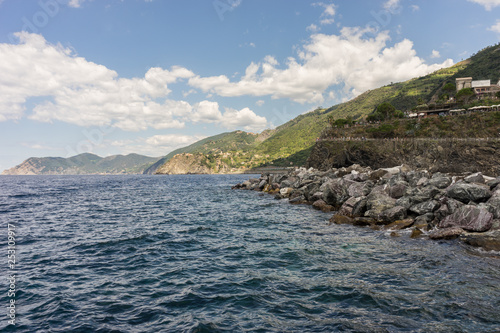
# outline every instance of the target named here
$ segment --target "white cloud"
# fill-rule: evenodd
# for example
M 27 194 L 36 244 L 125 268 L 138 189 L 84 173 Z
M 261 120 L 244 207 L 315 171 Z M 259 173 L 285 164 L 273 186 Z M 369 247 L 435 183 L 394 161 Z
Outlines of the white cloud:
M 420 7 L 417 5 L 411 5 L 412 11 L 414 11 L 415 12 L 420 10 Z
M 0 44 L 0 92 L 0 121 L 11 119 L 20 119 L 26 111 L 26 102 L 31 98 L 39 99 L 28 118 L 44 122 L 57 120 L 83 126 L 108 125 L 131 131 L 143 130 L 149 127 L 159 129 L 184 127 L 183 117 L 190 114 L 192 107 L 188 102 L 165 99 L 170 92 L 168 85 L 194 76 L 193 72 L 181 67 L 173 67 L 169 70 L 158 68 L 151 68 L 143 78 L 119 78 L 117 73 L 101 65 L 96 64 L 74 55 L 72 51 L 59 45 L 51 45 L 40 35 L 23 32 L 15 34 L 20 39 L 20 44 Z
M 344 84 L 344 97 L 351 97 L 356 96 L 367 90 L 376 88 L 391 82 L 397 82 L 424 75 L 444 67 L 451 66 L 454 62 L 449 59 L 442 63 L 429 65 L 416 55 L 412 42 L 406 39 L 391 47 L 387 45 L 390 38 L 387 32 L 381 32 L 373 38 L 367 38 L 366 33 L 374 33 L 368 29 L 352 28 L 342 28 L 340 35 L 314 34 L 298 53 L 298 59 L 292 57 L 288 58 L 285 68 L 280 68 L 266 59 L 260 63 L 252 63 L 247 67 L 245 75 L 238 82 L 232 82 L 224 75 L 208 77 L 195 76 L 189 79 L 189 84 L 206 92 L 228 97 L 248 95 L 257 96 L 270 96 L 275 99 L 282 98 L 288 98 L 300 103 L 322 103 L 324 99 L 323 94 L 329 87 Z
M 263 100 L 258 100 L 256 103 L 257 106 L 263 106 L 265 103 L 265 101 Z
M 253 111 L 248 108 L 245 108 L 239 111 L 231 108 L 226 108 L 224 113 L 221 112 L 218 102 L 203 101 L 193 106 L 194 110 L 191 119 L 194 122 L 214 123 L 219 124 L 223 127 L 229 129 L 233 129 L 242 128 L 248 131 L 260 131 L 266 128 L 268 125 L 267 119 L 264 117 L 256 115 Z
M 312 5 L 317 7 L 317 6 L 325 8 L 321 16 L 320 24 L 322 25 L 326 25 L 331 24 L 335 22 L 334 17 L 336 13 L 336 7 L 334 4 L 328 3 L 319 2 L 317 3 L 313 3 Z
M 399 7 L 400 3 L 400 0 L 387 0 L 383 5 L 384 8 L 388 10 L 393 10 Z
M 433 50 L 430 57 L 433 58 L 440 58 L 441 56 L 439 51 L 435 50 Z
M 318 25 L 313 24 L 309 25 L 306 29 L 306 31 L 309 31 L 314 33 L 320 30 L 321 29 L 317 26 Z
M 194 136 L 174 134 L 168 134 L 164 135 L 157 135 L 147 138 L 145 141 L 146 144 L 157 147 L 159 146 L 168 148 L 173 149 L 180 147 L 188 146 L 189 145 L 204 138 L 200 136 Z
M 500 0 L 468 0 L 469 2 L 473 2 L 482 5 L 487 11 L 491 11 L 494 7 L 500 6 Z
M 500 34 L 500 20 L 497 20 L 495 24 L 489 28 L 487 29 L 489 30 L 497 33 Z
M 71 7 L 76 8 L 80 8 L 82 3 L 86 0 L 71 0 L 68 2 L 68 6 Z

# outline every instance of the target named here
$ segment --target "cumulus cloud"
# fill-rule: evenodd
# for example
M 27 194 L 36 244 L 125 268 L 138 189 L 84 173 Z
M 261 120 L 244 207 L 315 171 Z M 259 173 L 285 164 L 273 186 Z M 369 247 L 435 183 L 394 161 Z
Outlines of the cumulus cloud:
M 489 30 L 497 33 L 500 34 L 500 20 L 497 20 L 495 24 L 488 29 Z
M 164 135 L 156 135 L 148 138 L 143 141 L 148 145 L 158 147 L 158 146 L 170 149 L 175 149 L 181 147 L 187 146 L 191 144 L 204 138 L 203 136 L 196 136 L 173 134 L 168 134 Z
M 111 125 L 128 131 L 144 130 L 149 127 L 160 129 L 185 127 L 183 118 L 191 113 L 193 107 L 187 102 L 170 100 L 166 98 L 170 92 L 168 85 L 194 76 L 193 72 L 181 67 L 173 67 L 169 70 L 158 68 L 151 68 L 143 78 L 119 78 L 116 72 L 105 67 L 88 61 L 83 58 L 75 56 L 71 50 L 60 45 L 51 45 L 40 35 L 23 32 L 15 34 L 19 39 L 19 44 L 0 44 L 0 88 L 2 92 L 0 99 L 0 121 L 11 119 L 20 119 L 25 113 L 28 100 L 37 97 L 37 102 L 29 118 L 47 123 L 56 120 L 84 126 L 101 125 Z
M 313 24 L 309 25 L 306 29 L 306 31 L 309 31 L 314 33 L 319 31 L 320 29 L 316 24 Z
M 203 101 L 194 105 L 193 112 L 190 119 L 195 122 L 214 123 L 218 124 L 227 129 L 233 129 L 242 128 L 248 131 L 260 131 L 269 126 L 266 118 L 258 115 L 248 108 L 245 108 L 241 110 L 237 110 L 230 108 L 226 108 L 224 113 L 221 112 L 218 102 L 207 101 Z
M 433 58 L 440 58 L 441 56 L 439 51 L 435 50 L 433 50 L 430 57 Z
M 468 0 L 469 2 L 473 2 L 482 5 L 487 11 L 491 11 L 494 7 L 500 6 L 500 0 Z
M 325 8 L 321 16 L 320 24 L 325 25 L 331 24 L 335 22 L 334 17 L 336 13 L 336 7 L 334 4 L 328 3 L 319 2 L 317 3 L 313 3 L 313 6 L 317 6 Z
M 400 3 L 400 0 L 387 0 L 383 5 L 384 8 L 388 10 L 393 10 L 399 7 Z
M 387 32 L 381 32 L 371 39 L 366 36 L 372 30 L 357 28 L 342 28 L 340 35 L 314 34 L 298 53 L 298 58 L 289 57 L 282 69 L 267 57 L 262 62 L 256 63 L 252 62 L 247 68 L 244 75 L 239 81 L 233 82 L 225 75 L 206 77 L 195 76 L 190 78 L 188 82 L 192 86 L 206 92 L 228 97 L 248 95 L 257 96 L 265 96 L 270 95 L 273 99 L 288 98 L 300 103 L 321 103 L 325 100 L 323 94 L 329 87 L 343 84 L 344 98 L 356 96 L 368 90 L 393 82 L 403 81 L 415 77 L 427 74 L 441 68 L 453 65 L 453 61 L 449 59 L 439 64 L 426 64 L 424 60 L 417 56 L 412 41 L 405 39 L 391 47 L 387 45 L 390 39 Z

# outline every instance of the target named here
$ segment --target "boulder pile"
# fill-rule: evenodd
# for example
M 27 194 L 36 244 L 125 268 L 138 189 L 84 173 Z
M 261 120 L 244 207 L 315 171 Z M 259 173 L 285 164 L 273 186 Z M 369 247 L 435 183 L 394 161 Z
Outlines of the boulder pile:
M 326 171 L 301 168 L 293 170 L 285 174 L 262 174 L 260 178 L 251 179 L 236 185 L 232 189 L 254 190 L 274 194 L 276 199 L 286 199 L 292 204 L 310 204 L 313 208 L 326 212 L 335 212 L 329 222 L 337 224 L 349 224 L 393 231 L 392 235 L 399 236 L 402 229 L 411 229 L 411 237 L 428 237 L 432 239 L 448 239 L 459 238 L 470 245 L 482 247 L 487 250 L 500 251 L 500 177 L 488 177 L 480 173 L 458 176 L 440 173 L 432 174 L 425 170 L 411 170 L 405 166 L 374 170 L 356 165 L 347 168 L 333 169 Z

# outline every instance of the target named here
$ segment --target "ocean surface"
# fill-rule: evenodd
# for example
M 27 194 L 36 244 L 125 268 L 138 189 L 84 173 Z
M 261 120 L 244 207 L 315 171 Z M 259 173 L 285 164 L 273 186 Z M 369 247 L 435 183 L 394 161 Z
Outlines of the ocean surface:
M 318 212 L 307 206 L 295 206 L 255 192 L 230 190 L 230 186 L 247 179 L 248 175 L 219 176 L 0 176 L 0 216 L 3 230 L 0 243 L 2 282 L 0 286 L 0 332 L 448 332 L 500 332 L 500 259 L 453 241 L 436 242 L 423 239 L 411 240 L 406 236 L 394 238 L 383 232 L 349 226 L 328 225 L 329 214 Z M 10 269 L 7 264 L 8 224 L 15 227 L 16 266 L 15 297 L 8 297 Z M 15 299 L 16 326 L 7 324 L 10 299 Z

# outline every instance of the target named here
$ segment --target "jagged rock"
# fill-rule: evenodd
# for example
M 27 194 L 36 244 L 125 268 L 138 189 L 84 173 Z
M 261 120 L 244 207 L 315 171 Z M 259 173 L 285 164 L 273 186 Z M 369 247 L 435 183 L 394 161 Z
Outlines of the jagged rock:
M 491 191 L 490 191 L 488 186 L 479 184 L 473 184 L 462 182 L 458 182 L 448 188 L 447 193 L 446 191 L 447 196 L 465 203 L 472 201 L 477 202 L 485 201 L 489 199 L 492 195 Z
M 387 174 L 388 174 L 388 171 L 383 169 L 379 169 L 377 170 L 372 172 L 370 175 L 369 179 L 373 181 L 377 181 Z
M 372 218 L 364 217 L 356 217 L 355 219 L 354 217 L 353 225 L 358 226 L 372 226 L 376 224 L 376 220 Z
M 421 178 L 417 181 L 416 186 L 420 187 L 421 186 L 427 186 L 429 183 L 429 179 L 427 177 L 423 177 Z
M 334 211 L 334 207 L 330 205 L 329 205 L 324 201 L 320 199 L 320 200 L 315 201 L 312 206 L 313 206 L 314 209 L 320 210 L 324 212 L 330 212 Z
M 407 196 L 403 196 L 405 197 L 400 198 L 396 201 L 396 205 L 399 206 L 401 206 L 407 209 L 408 210 L 412 205 L 412 201 L 411 197 Z
M 463 229 L 468 231 L 479 232 L 483 232 L 487 231 L 492 227 L 493 217 L 491 213 L 487 211 L 471 205 L 467 205 L 460 208 L 454 213 L 448 216 L 439 223 L 439 227 L 442 228 L 459 227 Z
M 320 187 L 320 191 L 323 192 L 323 200 L 329 204 L 335 207 L 340 207 L 349 197 L 348 192 L 347 194 L 347 189 L 341 181 L 340 179 L 334 179 L 325 183 Z
M 349 185 L 348 192 L 349 196 L 354 197 L 360 197 L 367 196 L 372 190 L 375 184 L 371 181 L 365 181 L 367 182 L 359 183 L 360 182 L 353 183 L 350 187 Z
M 351 197 L 342 205 L 338 212 L 338 214 L 348 216 L 353 216 L 353 210 L 356 205 L 362 200 L 363 200 L 363 197 L 357 197 L 359 198 L 353 197 Z
M 440 206 L 439 202 L 435 200 L 430 200 L 425 202 L 412 206 L 409 210 L 419 215 L 423 215 L 427 213 L 431 213 L 438 209 Z
M 414 226 L 422 230 L 429 230 L 429 224 L 433 221 L 434 217 L 435 216 L 431 213 L 428 213 L 417 217 L 414 222 Z
M 309 201 L 316 202 L 314 201 L 322 200 L 323 196 L 323 192 L 315 192 L 309 199 Z
M 488 210 L 493 214 L 494 218 L 499 219 L 500 217 L 500 190 L 497 190 L 487 202 L 487 204 L 489 207 L 489 209 Z
M 464 181 L 468 183 L 477 183 L 484 184 L 485 182 L 485 180 L 481 172 L 477 172 L 479 173 L 475 173 L 464 178 Z
M 307 202 L 305 196 L 303 195 L 299 195 L 292 198 L 289 201 L 289 203 L 294 204 L 301 204 Z
M 404 196 L 408 188 L 408 186 L 407 185 L 403 183 L 400 183 L 390 187 L 389 191 L 389 195 L 393 198 L 398 199 Z
M 300 181 L 300 179 L 296 177 L 288 177 L 288 178 L 284 180 L 280 183 L 280 187 L 282 188 L 293 187 L 297 187 L 295 186 L 298 181 Z
M 380 215 L 379 219 L 386 224 L 388 224 L 398 220 L 402 220 L 406 218 L 407 216 L 407 209 L 403 207 L 399 206 L 397 206 L 384 211 L 383 211 Z
M 367 198 L 365 197 L 360 197 L 361 200 L 356 203 L 353 207 L 352 212 L 352 216 L 357 217 L 363 217 L 367 209 L 366 206 L 367 202 Z
M 452 182 L 452 178 L 439 173 L 440 174 L 434 174 L 430 180 L 429 179 L 429 184 L 436 187 L 436 188 L 441 189 L 447 188 Z
M 294 190 L 294 189 L 290 187 L 285 187 L 287 188 L 282 188 L 280 189 L 280 193 L 284 198 L 289 197 Z
M 490 190 L 494 191 L 493 190 L 499 185 L 500 185 L 500 177 L 496 178 L 487 182 L 486 184 L 489 186 L 490 186 Z
M 371 217 L 377 219 L 381 217 L 382 212 L 395 207 L 396 199 L 389 197 L 385 192 L 373 191 L 367 198 L 367 211 L 364 216 Z
M 411 219 L 408 219 L 398 220 L 390 224 L 385 226 L 384 229 L 389 230 L 398 230 L 405 229 L 413 225 L 414 224 L 414 220 L 410 218 Z
M 337 215 L 332 216 L 329 221 L 330 221 L 330 224 L 352 224 L 354 223 L 354 219 L 351 218 L 346 216 L 335 214 Z
M 460 239 L 471 246 L 480 247 L 488 251 L 500 251 L 500 230 L 495 230 L 485 233 L 466 233 L 460 236 Z
M 429 238 L 432 239 L 436 240 L 443 239 L 454 239 L 458 237 L 465 232 L 462 228 L 456 227 L 452 227 L 450 228 L 442 229 L 434 231 L 430 233 L 429 234 Z

